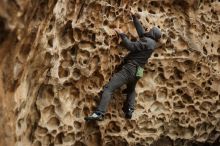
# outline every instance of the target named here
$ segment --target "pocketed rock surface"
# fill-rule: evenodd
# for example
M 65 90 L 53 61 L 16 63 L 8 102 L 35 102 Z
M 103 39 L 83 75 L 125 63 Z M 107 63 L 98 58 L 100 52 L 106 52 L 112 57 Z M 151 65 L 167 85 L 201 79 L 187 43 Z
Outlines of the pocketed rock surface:
M 163 146 L 220 145 L 220 20 L 220 2 L 216 0 L 130 0 L 14 0 L 8 1 L 0 1 L 0 118 L 0 146 L 7 146 L 133 146 Z M 119 66 L 123 58 L 128 52 L 121 45 L 113 29 L 120 28 L 133 40 L 138 37 L 130 16 L 131 11 L 137 13 L 141 22 L 147 31 L 153 26 L 158 26 L 163 34 L 159 47 L 153 54 L 145 66 L 144 77 L 139 80 L 136 89 L 137 94 L 135 111 L 132 120 L 126 120 L 121 109 L 125 97 L 122 93 L 124 86 L 114 94 L 103 122 L 84 123 L 84 117 L 93 112 L 100 99 L 100 95 L 103 87 L 109 80 L 112 74 L 118 71 Z

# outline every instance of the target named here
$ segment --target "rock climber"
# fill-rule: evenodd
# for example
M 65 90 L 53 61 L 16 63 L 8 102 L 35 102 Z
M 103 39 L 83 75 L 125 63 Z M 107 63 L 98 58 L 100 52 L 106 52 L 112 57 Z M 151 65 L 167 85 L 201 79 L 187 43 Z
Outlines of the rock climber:
M 158 27 L 154 27 L 147 32 L 146 33 L 144 29 L 137 17 L 137 14 L 132 14 L 132 16 L 133 22 L 139 37 L 139 41 L 130 41 L 126 35 L 119 29 L 115 30 L 120 37 L 122 41 L 123 46 L 129 51 L 128 55 L 126 56 L 123 64 L 121 70 L 113 75 L 108 84 L 104 87 L 100 103 L 97 107 L 96 111 L 95 111 L 90 115 L 84 118 L 87 121 L 93 120 L 97 120 L 100 121 L 104 119 L 104 115 L 106 111 L 112 95 L 114 91 L 120 87 L 125 84 L 127 85 L 126 91 L 127 97 L 123 105 L 122 109 L 125 115 L 126 120 L 127 119 L 131 119 L 132 117 L 132 113 L 134 112 L 135 96 L 136 96 L 135 89 L 137 82 L 143 75 L 143 74 L 145 63 L 147 63 L 148 59 L 151 55 L 157 46 L 157 42 L 161 37 L 161 32 Z

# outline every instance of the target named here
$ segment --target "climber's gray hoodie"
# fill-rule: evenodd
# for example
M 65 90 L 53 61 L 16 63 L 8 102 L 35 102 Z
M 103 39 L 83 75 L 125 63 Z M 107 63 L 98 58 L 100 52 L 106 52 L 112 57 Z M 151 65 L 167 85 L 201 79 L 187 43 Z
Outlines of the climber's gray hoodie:
M 123 45 L 131 52 L 125 57 L 125 63 L 130 62 L 131 62 L 138 65 L 142 67 L 144 67 L 145 63 L 147 63 L 148 58 L 150 57 L 156 47 L 156 41 L 158 41 L 161 37 L 161 32 L 158 27 L 153 27 L 149 32 L 145 32 L 145 31 L 141 24 L 135 16 L 133 16 L 133 21 L 136 28 L 138 34 L 140 38 L 141 39 L 135 42 L 130 41 L 125 34 L 121 33 L 118 35 L 121 37 Z

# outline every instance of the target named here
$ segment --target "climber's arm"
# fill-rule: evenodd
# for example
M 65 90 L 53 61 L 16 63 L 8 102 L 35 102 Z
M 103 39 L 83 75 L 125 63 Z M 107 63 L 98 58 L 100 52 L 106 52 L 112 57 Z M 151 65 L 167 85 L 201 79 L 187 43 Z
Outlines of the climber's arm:
M 147 44 L 139 41 L 135 41 L 135 42 L 130 41 L 124 33 L 119 33 L 120 38 L 121 37 L 123 45 L 124 45 L 124 47 L 130 51 L 140 51 L 146 48 L 147 48 Z
M 139 37 L 143 37 L 145 32 L 145 30 L 138 19 L 135 15 L 132 15 L 133 22 Z

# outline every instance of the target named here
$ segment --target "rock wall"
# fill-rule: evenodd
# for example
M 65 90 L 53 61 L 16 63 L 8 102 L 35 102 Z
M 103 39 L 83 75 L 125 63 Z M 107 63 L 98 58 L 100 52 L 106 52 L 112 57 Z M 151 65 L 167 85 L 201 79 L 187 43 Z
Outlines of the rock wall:
M 220 27 L 220 3 L 216 0 L 174 0 L 138 0 L 134 1 L 124 0 L 23 0 L 0 1 L 0 98 L 1 107 L 0 118 L 0 146 L 6 146 L 90 146 L 134 146 L 155 145 L 160 146 L 220 145 Z M 108 81 L 113 73 L 117 71 L 121 60 L 128 53 L 121 45 L 114 31 L 115 28 L 120 28 L 133 40 L 138 37 L 131 20 L 130 11 L 138 13 L 143 26 L 148 30 L 153 26 L 157 26 L 162 30 L 163 34 L 160 47 L 156 50 L 145 67 L 145 75 L 138 83 L 137 88 L 136 109 L 132 120 L 126 120 L 121 110 L 123 101 L 125 98 L 121 92 L 124 86 L 114 94 L 103 122 L 85 123 L 83 118 L 94 110 L 100 99 L 102 88 Z

